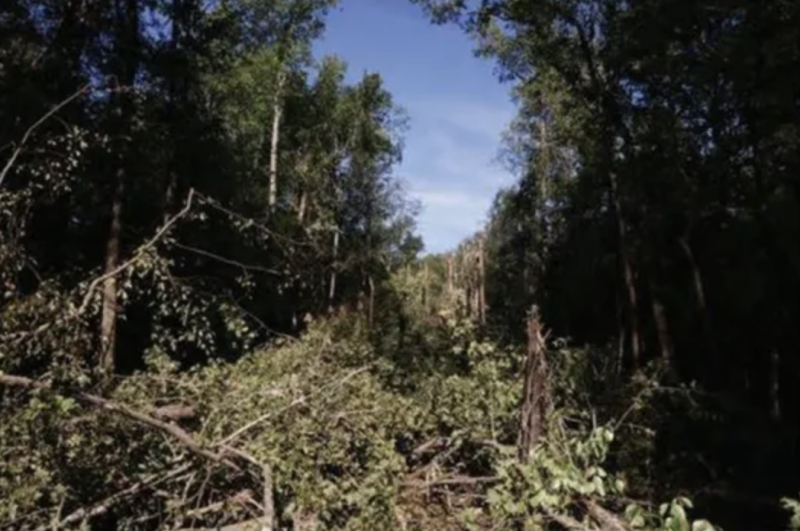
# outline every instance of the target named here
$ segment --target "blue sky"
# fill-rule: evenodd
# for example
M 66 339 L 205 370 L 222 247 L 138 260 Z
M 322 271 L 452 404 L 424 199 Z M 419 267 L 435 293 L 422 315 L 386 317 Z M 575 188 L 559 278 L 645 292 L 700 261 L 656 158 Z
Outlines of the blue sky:
M 417 224 L 428 252 L 441 252 L 452 248 L 481 227 L 496 192 L 513 181 L 513 177 L 496 162 L 502 131 L 515 114 L 507 86 L 501 85 L 493 74 L 492 62 L 473 57 L 473 46 L 468 37 L 457 27 L 432 25 L 420 8 L 405 0 L 343 0 L 340 7 L 330 13 L 325 36 L 316 45 L 316 55 L 335 54 L 347 62 L 350 80 L 355 81 L 366 71 L 379 72 L 396 100 L 407 112 L 410 127 L 405 136 L 404 159 L 395 173 L 406 182 L 411 196 L 417 198 L 423 205 Z

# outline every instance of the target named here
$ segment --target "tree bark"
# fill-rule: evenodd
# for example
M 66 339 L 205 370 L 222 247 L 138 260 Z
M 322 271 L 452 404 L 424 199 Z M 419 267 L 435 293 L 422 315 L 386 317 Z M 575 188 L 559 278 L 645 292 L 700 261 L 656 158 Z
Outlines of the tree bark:
M 126 176 L 127 151 L 131 148 L 126 138 L 129 134 L 129 121 L 133 108 L 130 97 L 122 91 L 112 99 L 113 112 L 117 113 L 117 165 L 112 189 L 109 232 L 106 240 L 104 264 L 104 274 L 108 275 L 103 284 L 103 291 L 100 330 L 100 346 L 99 365 L 105 372 L 113 372 L 116 364 L 116 327 L 118 315 L 118 289 L 116 275 L 110 274 L 119 266 L 121 254 L 122 213 Z M 118 62 L 118 78 L 125 89 L 133 86 L 138 68 L 139 26 L 139 14 L 137 0 L 127 0 L 123 10 L 121 1 L 117 3 L 117 12 L 121 14 L 117 29 L 116 54 Z
M 278 161 L 278 151 L 280 131 L 280 126 L 283 109 L 282 105 L 283 89 L 285 82 L 286 76 L 285 72 L 281 71 L 278 76 L 273 102 L 273 116 L 271 136 L 269 168 L 269 193 L 268 204 L 271 211 L 276 207 L 278 190 L 277 183 Z
M 300 192 L 299 204 L 297 211 L 297 219 L 298 223 L 302 225 L 304 221 L 307 208 L 307 192 L 304 190 Z
M 661 359 L 668 363 L 672 360 L 673 344 L 669 328 L 665 308 L 660 298 L 655 292 L 651 282 L 651 305 L 659 343 Z
M 337 263 L 339 244 L 339 233 L 338 229 L 334 232 L 333 241 L 333 252 L 332 250 L 333 262 L 330 278 L 328 298 L 329 307 L 329 311 L 332 311 L 335 299 L 337 276 Z
M 116 326 L 118 311 L 117 275 L 110 274 L 103 282 L 103 289 L 100 331 L 100 343 L 101 349 L 99 362 L 101 369 L 107 372 L 113 372 L 116 361 Z M 121 167 L 115 174 L 115 183 L 112 200 L 110 227 L 106 242 L 104 274 L 112 273 L 119 265 L 120 257 L 122 223 L 121 218 L 125 176 L 124 171 Z
M 718 368 L 716 361 L 718 360 L 716 339 L 712 319 L 707 303 L 705 288 L 702 273 L 696 259 L 687 236 L 682 236 L 678 242 L 687 260 L 691 270 L 692 276 L 692 281 L 697 307 L 697 312 L 702 324 L 705 343 L 712 361 L 709 365 L 711 371 L 708 377 L 708 382 L 712 382 L 720 380 L 717 374 Z
M 521 422 L 517 448 L 518 458 L 521 463 L 529 462 L 531 452 L 543 434 L 549 400 L 547 386 L 547 372 L 545 340 L 542 333 L 542 326 L 538 316 L 538 312 L 535 308 L 528 322 L 528 338 L 527 355 L 524 368 L 523 400 L 521 410 Z
M 479 298 L 478 302 L 479 308 L 479 318 L 482 325 L 485 325 L 486 321 L 486 303 L 485 268 L 485 248 L 484 241 L 485 239 L 484 234 L 481 234 L 478 241 L 479 247 L 478 251 L 479 271 Z
M 610 193 L 614 209 L 617 230 L 619 258 L 623 277 L 625 295 L 627 306 L 628 333 L 630 342 L 631 362 L 631 367 L 634 371 L 639 368 L 641 360 L 641 342 L 638 309 L 638 294 L 635 281 L 635 275 L 627 233 L 628 231 L 623 212 L 618 183 L 618 178 L 615 171 L 611 168 L 609 176 Z
M 447 289 L 448 299 L 453 299 L 454 284 L 453 257 L 451 253 L 447 257 Z

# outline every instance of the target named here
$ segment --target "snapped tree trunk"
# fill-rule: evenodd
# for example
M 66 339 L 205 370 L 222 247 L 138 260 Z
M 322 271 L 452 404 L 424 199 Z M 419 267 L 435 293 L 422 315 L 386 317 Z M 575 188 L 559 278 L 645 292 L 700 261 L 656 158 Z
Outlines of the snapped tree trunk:
M 518 458 L 521 463 L 527 463 L 530 458 L 531 452 L 544 433 L 546 417 L 550 402 L 547 387 L 547 373 L 546 348 L 542 325 L 535 307 L 527 323 L 528 342 L 526 358 L 524 368 L 523 400 L 521 410 L 520 428 L 517 448 Z
M 448 299 L 452 300 L 453 296 L 454 284 L 453 257 L 451 253 L 447 257 L 447 289 Z

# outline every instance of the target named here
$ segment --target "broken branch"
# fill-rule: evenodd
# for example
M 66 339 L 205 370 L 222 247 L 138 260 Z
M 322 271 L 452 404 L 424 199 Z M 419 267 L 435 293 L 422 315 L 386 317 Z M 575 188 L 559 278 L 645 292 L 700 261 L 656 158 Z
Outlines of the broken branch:
M 164 433 L 184 446 L 192 453 L 237 471 L 241 470 L 238 466 L 220 454 L 215 453 L 203 447 L 188 433 L 177 425 L 164 422 L 149 415 L 140 412 L 126 405 L 118 403 L 90 393 L 79 392 L 71 394 L 75 399 L 86 404 L 123 416 L 155 429 Z M 31 390 L 50 390 L 50 386 L 25 377 L 12 375 L 0 374 L 0 384 L 11 387 L 19 387 Z

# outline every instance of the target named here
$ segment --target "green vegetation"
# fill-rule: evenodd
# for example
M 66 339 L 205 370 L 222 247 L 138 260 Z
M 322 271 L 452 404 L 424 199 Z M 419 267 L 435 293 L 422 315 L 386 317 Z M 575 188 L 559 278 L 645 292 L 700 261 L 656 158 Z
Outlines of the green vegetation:
M 798 354 L 800 109 L 797 105 L 800 15 L 793 2 L 554 0 L 419 1 L 435 22 L 460 24 L 512 85 L 520 110 L 505 139 L 506 157 L 519 182 L 498 194 L 488 225 L 449 254 L 424 256 L 414 224 L 415 207 L 392 172 L 401 155 L 405 116 L 376 72 L 348 85 L 344 61 L 310 54 L 334 0 L 107 0 L 7 0 L 0 8 L 0 500 L 2 529 L 457 530 L 683 531 L 800 529 L 798 442 L 800 365 Z

